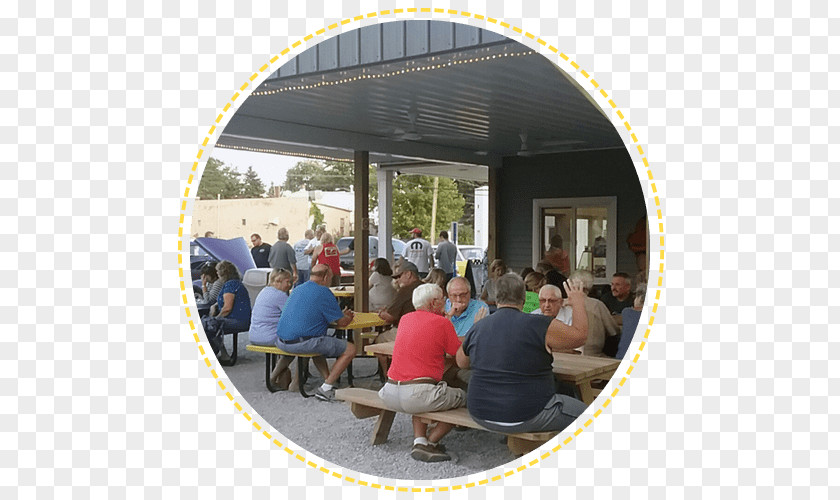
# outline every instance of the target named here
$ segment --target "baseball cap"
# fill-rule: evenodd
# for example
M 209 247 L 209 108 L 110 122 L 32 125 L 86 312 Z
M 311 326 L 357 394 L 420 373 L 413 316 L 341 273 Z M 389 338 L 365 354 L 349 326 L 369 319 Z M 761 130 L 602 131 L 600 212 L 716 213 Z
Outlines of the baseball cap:
M 412 272 L 419 276 L 419 271 L 416 265 L 409 261 L 407 261 L 400 265 L 399 269 L 399 273 L 394 275 L 393 277 L 396 278 L 400 277 L 403 273 L 408 272 Z
M 412 234 L 422 234 L 422 230 L 416 227 L 409 232 Z

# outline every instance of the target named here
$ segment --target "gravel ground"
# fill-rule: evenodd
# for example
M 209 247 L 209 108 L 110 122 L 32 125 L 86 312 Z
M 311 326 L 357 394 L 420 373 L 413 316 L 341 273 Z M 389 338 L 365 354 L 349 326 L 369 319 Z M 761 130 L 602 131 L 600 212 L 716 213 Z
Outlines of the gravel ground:
M 223 369 L 244 398 L 263 419 L 294 443 L 314 454 L 337 465 L 362 473 L 397 479 L 437 479 L 457 477 L 485 471 L 512 461 L 515 457 L 508 449 L 500 435 L 481 430 L 452 431 L 442 440 L 452 458 L 450 462 L 426 463 L 413 460 L 409 454 L 414 439 L 410 416 L 397 413 L 387 442 L 376 446 L 370 445 L 369 441 L 376 419 L 356 419 L 351 413 L 348 404 L 342 402 L 328 403 L 312 398 L 304 398 L 297 392 L 281 391 L 271 394 L 265 386 L 264 378 L 265 354 L 246 351 L 247 335 L 240 335 L 238 364 Z M 376 360 L 372 358 L 359 358 L 354 361 L 355 386 L 378 390 L 382 386 L 377 376 L 369 376 L 376 372 Z M 310 366 L 311 377 L 306 386 L 309 394 L 323 381 L 314 366 Z M 347 377 L 342 375 L 338 388 L 347 387 Z

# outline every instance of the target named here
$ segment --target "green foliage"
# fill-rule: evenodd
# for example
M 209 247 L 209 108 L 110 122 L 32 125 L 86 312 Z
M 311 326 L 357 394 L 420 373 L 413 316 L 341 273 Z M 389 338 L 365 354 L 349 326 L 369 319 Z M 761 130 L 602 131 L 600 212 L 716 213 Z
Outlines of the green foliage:
M 475 239 L 474 234 L 474 227 L 470 225 L 466 224 L 459 224 L 458 229 L 458 245 L 470 245 L 474 244 Z
M 214 158 L 210 158 L 206 164 L 197 193 L 198 196 L 203 199 L 214 199 L 220 194 L 222 199 L 238 198 L 241 190 L 239 178 L 241 174 L 234 169 L 226 166 L 223 162 Z
M 354 183 L 354 164 L 343 162 L 325 162 L 317 160 L 305 160 L 298 163 L 287 172 L 286 180 L 283 186 L 284 190 L 295 192 L 302 189 L 309 190 L 334 191 L 350 191 Z M 369 209 L 373 210 L 377 205 L 378 188 L 375 167 L 369 166 Z
M 211 157 L 207 162 L 196 194 L 203 199 L 216 199 L 218 194 L 223 199 L 246 198 L 261 198 L 266 190 L 265 185 L 250 165 L 246 173 L 242 174 L 232 167 L 227 166 L 221 161 Z
M 250 165 L 244 175 L 244 179 L 241 190 L 241 197 L 246 198 L 260 198 L 266 190 L 265 185 Z
M 313 222 L 311 228 L 314 231 L 319 225 L 323 223 L 324 219 L 324 215 L 316 204 L 310 203 L 309 215 L 313 217 Z
M 310 190 L 333 191 L 349 191 L 353 183 L 353 164 L 342 162 L 324 162 L 316 160 L 305 160 L 298 163 L 288 171 L 283 189 L 294 192 L 303 189 Z
M 395 180 L 393 191 L 393 212 L 392 216 L 393 232 L 395 236 L 403 238 L 411 238 L 409 231 L 415 227 L 422 229 L 424 238 L 431 240 L 436 239 L 434 235 L 430 235 L 434 177 L 422 176 L 401 175 Z M 439 178 L 436 221 L 436 231 L 448 228 L 451 222 L 460 220 L 464 214 L 464 197 L 459 193 L 454 180 L 447 178 Z

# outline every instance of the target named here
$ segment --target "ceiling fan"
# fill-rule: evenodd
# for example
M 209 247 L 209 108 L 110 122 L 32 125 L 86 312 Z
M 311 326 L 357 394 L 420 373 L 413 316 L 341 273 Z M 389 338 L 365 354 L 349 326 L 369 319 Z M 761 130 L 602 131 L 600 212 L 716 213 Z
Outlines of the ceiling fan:
M 393 133 L 393 139 L 399 141 L 419 141 L 423 137 L 416 129 L 417 111 L 408 111 L 407 114 L 409 121 L 409 126 L 406 130 L 398 128 L 395 129 Z

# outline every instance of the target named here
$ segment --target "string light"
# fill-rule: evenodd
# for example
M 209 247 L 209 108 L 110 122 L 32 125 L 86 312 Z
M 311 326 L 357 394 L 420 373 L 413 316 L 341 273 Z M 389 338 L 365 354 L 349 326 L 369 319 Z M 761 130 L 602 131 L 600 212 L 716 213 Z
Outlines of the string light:
M 479 63 L 502 57 L 519 57 L 532 55 L 537 52 L 530 50 L 526 51 L 488 55 L 480 57 L 472 57 L 468 59 L 450 61 L 444 64 L 430 64 L 423 66 L 413 66 L 414 62 L 410 61 L 406 62 L 404 68 L 398 70 L 394 70 L 379 74 L 364 73 L 353 77 L 343 78 L 332 81 L 326 81 L 310 84 L 301 84 L 275 89 L 254 91 L 251 95 L 260 97 L 265 96 L 269 96 L 289 91 L 306 90 L 337 85 L 341 85 L 355 82 L 362 79 L 375 79 L 388 78 L 418 71 L 429 71 L 448 68 L 452 66 Z M 438 58 L 432 57 L 430 61 L 434 61 Z
M 236 150 L 263 153 L 275 154 L 287 156 L 301 157 L 329 161 L 352 163 L 353 159 L 335 157 L 301 152 L 293 152 L 269 148 L 257 148 L 235 145 L 229 145 L 217 142 L 215 147 L 219 148 Z

